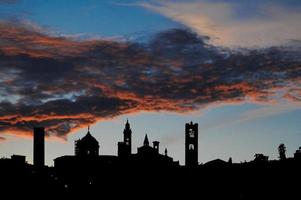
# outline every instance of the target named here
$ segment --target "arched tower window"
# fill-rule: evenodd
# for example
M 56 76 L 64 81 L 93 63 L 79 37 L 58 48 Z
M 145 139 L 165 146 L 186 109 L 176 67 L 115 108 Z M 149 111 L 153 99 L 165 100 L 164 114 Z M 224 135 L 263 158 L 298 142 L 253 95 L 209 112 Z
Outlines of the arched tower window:
M 193 144 L 189 144 L 189 150 L 194 150 L 194 145 Z
M 193 130 L 191 129 L 189 129 L 189 137 L 194 138 L 195 135 Z
M 130 145 L 130 139 L 129 138 L 125 138 L 125 141 L 126 145 Z

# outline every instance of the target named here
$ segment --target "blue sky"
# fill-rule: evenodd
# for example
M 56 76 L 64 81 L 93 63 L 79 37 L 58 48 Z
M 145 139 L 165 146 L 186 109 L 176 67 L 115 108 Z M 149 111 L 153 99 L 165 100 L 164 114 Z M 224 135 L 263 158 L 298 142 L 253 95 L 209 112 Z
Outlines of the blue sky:
M 133 1 L 59 0 L 46 1 L 34 0 L 22 0 L 11 3 L 0 3 L 0 22 L 7 21 L 13 25 L 21 24 L 35 31 L 40 31 L 50 37 L 64 37 L 76 40 L 98 40 L 107 39 L 115 41 L 130 40 L 138 43 L 142 41 L 152 39 L 156 33 L 176 28 L 182 28 L 191 30 L 200 36 L 210 36 L 209 43 L 216 47 L 229 48 L 234 50 L 238 47 L 254 49 L 260 49 L 291 44 L 290 41 L 301 41 L 299 21 L 301 6 L 301 2 L 296 0 L 258 1 L 225 1 L 221 0 L 211 1 Z M 216 158 L 227 159 L 232 156 L 234 162 L 252 160 L 255 153 L 264 153 L 272 159 L 277 159 L 277 146 L 281 143 L 285 143 L 290 157 L 301 144 L 301 110 L 299 93 L 294 101 L 278 98 L 275 102 L 251 100 L 234 102 L 228 101 L 213 102 L 205 105 L 197 105 L 195 111 L 182 113 L 171 111 L 152 109 L 148 112 L 139 109 L 99 120 L 93 121 L 90 132 L 100 141 L 100 154 L 117 154 L 117 142 L 121 140 L 125 121 L 129 119 L 133 132 L 133 151 L 142 144 L 144 135 L 148 132 L 149 140 L 161 140 L 161 150 L 167 147 L 170 155 L 183 164 L 184 158 L 184 124 L 190 121 L 199 123 L 199 161 L 203 163 Z M 26 154 L 28 162 L 32 162 L 32 142 L 29 136 L 21 136 L 4 128 L 1 132 L 6 141 L 0 142 L 0 156 L 9 156 L 13 154 Z M 46 145 L 46 162 L 51 166 L 54 158 L 67 154 L 73 154 L 73 148 L 74 140 L 84 136 L 87 129 L 82 127 L 66 137 L 67 141 L 49 138 Z M 295 84 L 292 89 L 292 82 L 284 89 L 288 91 L 300 89 L 300 75 L 293 80 Z M 300 65 L 300 50 L 294 58 Z M 0 82 L 2 87 L 11 87 Z M 13 94 L 7 98 L 14 99 Z
M 118 36 L 131 37 L 136 35 L 152 33 L 177 26 L 177 24 L 166 18 L 151 11 L 145 10 L 137 6 L 125 5 L 128 3 L 132 3 L 136 1 L 99 1 L 91 0 L 83 1 L 79 0 L 71 1 L 72 0 L 62 1 L 57 0 L 51 1 L 29 1 L 25 0 L 15 4 L 2 6 L 2 10 L 9 16 L 24 19 L 29 20 L 56 32 L 63 34 L 84 34 L 97 36 L 110 37 Z

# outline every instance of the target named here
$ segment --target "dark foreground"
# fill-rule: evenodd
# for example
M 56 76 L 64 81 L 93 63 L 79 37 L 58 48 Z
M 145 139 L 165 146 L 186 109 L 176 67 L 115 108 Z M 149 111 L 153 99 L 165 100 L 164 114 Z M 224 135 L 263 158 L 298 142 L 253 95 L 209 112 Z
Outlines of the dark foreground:
M 92 197 L 96 199 L 120 197 L 128 199 L 131 198 L 155 198 L 168 197 L 169 199 L 179 197 L 187 199 L 274 199 L 301 199 L 300 180 L 301 162 L 294 160 L 287 160 L 285 161 L 272 161 L 265 163 L 251 163 L 205 166 L 201 166 L 194 168 L 176 167 L 178 168 L 138 167 L 129 166 L 100 168 L 96 169 L 92 167 L 75 167 L 71 169 L 58 169 L 46 167 L 42 169 L 35 169 L 30 165 L 21 166 L 9 164 L 4 162 L 0 163 L 1 182 L 0 189 L 3 196 L 8 197 L 18 196 L 26 198 L 40 197 L 51 198 L 74 197 Z

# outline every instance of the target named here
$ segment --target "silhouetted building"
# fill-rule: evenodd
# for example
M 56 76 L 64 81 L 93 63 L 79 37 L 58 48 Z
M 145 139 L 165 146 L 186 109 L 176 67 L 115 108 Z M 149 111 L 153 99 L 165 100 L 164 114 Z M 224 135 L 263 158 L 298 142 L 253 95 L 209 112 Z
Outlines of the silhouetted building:
M 129 122 L 128 123 L 128 119 L 127 121 L 123 132 L 123 142 L 118 142 L 118 157 L 125 158 L 130 156 L 132 152 L 132 133 Z
M 301 161 L 301 148 L 300 146 L 298 150 L 296 150 L 296 152 L 294 154 L 294 158 L 296 159 L 300 159 Z
M 80 156 L 66 155 L 54 159 L 54 165 L 57 169 L 65 171 L 73 171 L 84 170 L 81 172 L 77 172 L 80 173 L 88 173 L 94 171 L 98 171 L 106 167 L 116 166 L 117 165 L 118 157 L 116 156 L 110 155 L 90 156 Z
M 118 143 L 118 156 L 108 155 L 99 155 L 99 144 L 97 140 L 91 135 L 89 128 L 87 134 L 81 139 L 75 141 L 75 156 L 69 155 L 59 157 L 54 160 L 54 164 L 55 168 L 68 173 L 71 167 L 75 172 L 77 168 L 78 169 L 86 169 L 86 171 L 96 171 L 100 169 L 109 168 L 120 167 L 124 169 L 124 167 L 129 167 L 132 169 L 136 167 L 140 168 L 141 167 L 174 167 L 179 166 L 179 162 L 174 162 L 172 158 L 167 155 L 167 148 L 165 151 L 165 155 L 160 154 L 159 150 L 159 141 L 154 141 L 152 146 L 149 145 L 149 140 L 146 134 L 143 142 L 143 146 L 139 147 L 136 154 L 132 154 L 132 132 L 129 123 L 127 119 L 123 133 L 123 141 Z
M 44 166 L 45 158 L 45 128 L 43 127 L 34 127 L 34 162 L 34 166 L 39 167 L 40 167 Z
M 81 139 L 75 141 L 75 155 L 78 156 L 98 156 L 99 154 L 99 144 L 97 140 L 91 135 L 89 128 L 88 127 L 88 131 L 86 135 Z
M 160 154 L 159 149 L 159 142 L 154 140 L 152 148 L 149 144 L 149 140 L 147 134 L 146 134 L 144 139 L 143 146 L 137 148 L 137 154 L 133 154 L 132 156 L 132 160 L 138 165 L 155 166 L 168 167 L 174 166 L 178 166 L 179 164 L 179 162 L 174 162 L 172 158 L 167 155 L 167 149 L 165 149 L 165 153 L 164 155 Z
M 301 156 L 301 147 L 295 152 L 294 157 L 281 160 L 268 160 L 268 156 L 256 153 L 254 161 L 240 163 L 232 163 L 232 158 L 227 162 L 220 159 L 213 160 L 198 166 L 197 150 L 198 124 L 187 123 L 185 128 L 186 162 L 187 167 L 179 166 L 179 162 L 175 162 L 168 155 L 167 149 L 160 153 L 160 144 L 157 140 L 151 144 L 147 135 L 136 153 L 131 153 L 131 149 L 123 149 L 127 157 L 108 155 L 98 155 L 99 147 L 98 141 L 88 132 L 84 137 L 76 142 L 75 155 L 67 155 L 54 159 L 54 167 L 44 167 L 42 171 L 26 163 L 25 156 L 14 155 L 9 158 L 0 158 L 0 188 L 10 195 L 17 193 L 22 195 L 23 199 L 26 192 L 33 196 L 40 196 L 40 192 L 45 193 L 52 190 L 55 199 L 59 195 L 64 197 L 71 198 L 84 194 L 87 198 L 94 196 L 107 196 L 126 194 L 130 191 L 137 191 L 147 194 L 152 198 L 157 198 L 157 194 L 167 194 L 171 199 L 172 192 L 166 188 L 173 188 L 176 196 L 183 195 L 189 199 L 198 195 L 202 199 L 297 199 L 300 194 L 297 183 L 300 178 Z M 34 148 L 38 153 L 34 155 L 36 165 L 40 166 L 44 158 L 44 152 L 39 150 L 44 150 L 44 128 L 34 128 Z M 130 127 L 127 121 L 124 131 L 124 143 L 132 140 L 127 140 L 131 135 Z M 129 182 L 137 183 L 134 188 Z M 273 188 L 276 192 L 272 192 L 267 188 Z M 199 180 L 196 185 L 194 180 Z M 148 192 L 153 188 L 153 192 Z
M 186 123 L 185 128 L 185 165 L 189 167 L 198 165 L 198 125 L 197 123 L 193 124 L 193 122 L 189 122 L 191 123 Z
M 17 165 L 25 165 L 26 161 L 26 156 L 20 155 L 12 155 L 11 158 L 12 162 Z
M 55 159 L 54 160 L 54 165 L 57 169 L 61 170 L 72 171 L 80 170 L 91 171 L 95 171 L 100 170 L 101 167 L 111 166 L 111 165 L 115 164 L 117 160 L 117 156 L 105 155 L 99 155 L 99 142 L 92 136 L 90 132 L 90 128 L 88 126 L 88 131 L 86 135 L 82 138 L 78 140 L 75 141 L 75 156 L 71 155 L 67 155 L 59 157 Z
M 137 150 L 137 154 L 141 154 L 139 155 L 143 156 L 141 155 L 146 156 L 154 155 L 160 153 L 153 147 L 149 146 L 149 142 L 147 134 L 146 134 L 144 139 L 143 146 L 139 147 Z
M 227 167 L 231 164 L 230 163 L 220 159 L 214 159 L 216 160 L 209 161 L 203 165 L 206 167 L 214 168 L 223 167 Z

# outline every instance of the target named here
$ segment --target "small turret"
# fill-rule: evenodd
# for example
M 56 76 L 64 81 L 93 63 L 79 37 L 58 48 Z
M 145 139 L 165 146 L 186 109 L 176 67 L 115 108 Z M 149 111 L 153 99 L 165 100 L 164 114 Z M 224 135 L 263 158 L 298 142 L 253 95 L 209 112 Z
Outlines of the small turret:
M 153 141 L 153 148 L 157 151 L 155 152 L 159 153 L 159 141 Z

